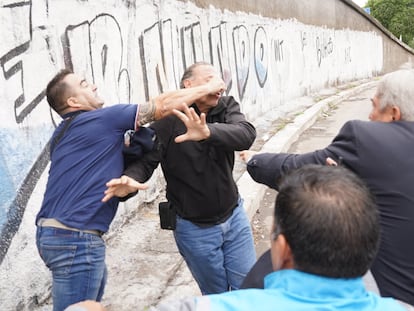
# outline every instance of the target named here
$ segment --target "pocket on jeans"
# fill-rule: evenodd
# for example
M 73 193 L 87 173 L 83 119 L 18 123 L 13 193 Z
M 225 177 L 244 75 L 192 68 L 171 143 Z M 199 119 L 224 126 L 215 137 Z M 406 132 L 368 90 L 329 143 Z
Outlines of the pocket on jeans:
M 63 276 L 69 274 L 76 254 L 77 246 L 75 245 L 57 245 L 44 243 L 40 243 L 41 249 L 40 254 L 44 262 L 48 268 L 52 271 L 54 275 L 58 275 Z

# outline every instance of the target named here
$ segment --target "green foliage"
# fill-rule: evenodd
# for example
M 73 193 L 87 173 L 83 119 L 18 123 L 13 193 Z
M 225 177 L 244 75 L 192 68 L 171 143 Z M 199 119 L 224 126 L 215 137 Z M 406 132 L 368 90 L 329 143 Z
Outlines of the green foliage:
M 372 16 L 376 18 L 380 23 L 398 38 L 401 37 L 402 41 L 414 49 L 414 0 L 369 0 L 365 6 L 366 7 L 370 7 Z

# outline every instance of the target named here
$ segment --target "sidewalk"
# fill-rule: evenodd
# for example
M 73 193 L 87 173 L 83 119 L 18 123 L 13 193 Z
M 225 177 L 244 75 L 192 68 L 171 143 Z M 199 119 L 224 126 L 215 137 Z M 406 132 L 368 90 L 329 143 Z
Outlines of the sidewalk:
M 140 206 L 139 210 L 116 232 L 110 232 L 107 237 L 107 261 L 109 274 L 107 286 L 103 302 L 108 311 L 135 310 L 144 310 L 162 300 L 172 299 L 200 294 L 198 288 L 176 248 L 174 239 L 171 231 L 159 229 L 158 208 L 155 208 L 157 201 L 150 204 Z M 276 122 L 271 122 L 273 128 L 258 126 L 258 140 L 251 149 L 264 152 L 287 152 L 305 130 L 312 126 L 321 114 L 329 115 L 346 99 L 359 94 L 369 89 L 374 89 L 377 82 L 374 80 L 355 82 L 342 87 L 325 90 L 317 95 L 317 98 L 324 98 L 304 111 L 297 111 Z M 255 215 L 267 190 L 265 186 L 255 183 L 244 169 L 244 164 L 238 159 L 235 169 L 235 176 L 241 194 L 245 201 L 245 207 L 251 220 Z M 339 123 L 343 124 L 347 117 L 354 118 L 344 113 L 342 117 L 338 115 Z M 310 97 L 299 99 L 307 101 L 310 106 L 314 100 Z M 268 238 L 267 234 L 262 239 L 264 244 Z M 275 126 L 281 129 L 274 134 Z M 291 152 L 301 152 L 297 144 L 297 151 Z M 363 105 L 369 105 L 368 101 Z M 331 133 L 323 136 L 328 137 Z

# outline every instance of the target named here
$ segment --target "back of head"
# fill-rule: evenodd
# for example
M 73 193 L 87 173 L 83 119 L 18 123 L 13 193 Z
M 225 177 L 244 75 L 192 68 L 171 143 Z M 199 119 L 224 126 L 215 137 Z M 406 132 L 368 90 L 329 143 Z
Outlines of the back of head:
M 383 109 L 388 106 L 397 106 L 401 112 L 401 120 L 410 121 L 414 121 L 414 104 L 413 100 L 414 96 L 414 70 L 407 67 L 407 68 L 398 70 L 387 74 L 380 81 L 377 88 L 376 95 L 379 100 L 380 109 Z
M 275 210 L 275 225 L 285 237 L 292 251 L 295 269 L 314 274 L 337 278 L 350 278 L 362 276 L 367 272 L 376 254 L 379 240 L 379 222 L 377 210 L 372 196 L 362 181 L 353 173 L 342 167 L 307 165 L 286 176 L 282 181 L 276 201 Z
M 63 81 L 66 76 L 73 73 L 67 69 L 63 69 L 56 74 L 50 81 L 47 86 L 46 90 L 46 94 L 47 100 L 51 108 L 55 110 L 59 115 L 67 107 L 65 101 L 67 97 L 67 93 L 69 92 L 69 86 Z

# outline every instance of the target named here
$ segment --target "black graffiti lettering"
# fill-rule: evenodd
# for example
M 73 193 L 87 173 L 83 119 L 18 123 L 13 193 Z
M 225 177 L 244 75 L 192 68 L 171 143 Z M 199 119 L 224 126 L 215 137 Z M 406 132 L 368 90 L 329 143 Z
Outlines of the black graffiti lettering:
M 330 36 L 328 40 L 324 35 L 322 38 L 322 40 L 321 41 L 318 35 L 316 38 L 316 42 L 317 58 L 318 66 L 320 66 L 323 59 L 329 56 L 333 51 L 333 44 L 332 39 Z
M 303 52 L 305 46 L 307 46 L 307 33 L 303 31 L 301 33 L 301 46 Z
M 283 61 L 283 45 L 284 41 L 278 39 L 274 41 L 274 58 L 276 62 L 280 62 Z
M 211 63 L 217 67 L 223 78 L 226 83 L 227 87 L 226 94 L 230 93 L 232 86 L 232 81 L 230 63 L 230 55 L 227 36 L 227 23 L 222 22 L 217 26 L 215 26 L 210 29 L 209 36 L 209 43 L 210 51 Z
M 237 85 L 240 99 L 244 99 L 243 98 L 246 88 L 249 72 L 250 52 L 249 37 L 247 29 L 245 26 L 241 25 L 234 28 L 233 31 L 233 45 L 236 65 L 235 63 L 237 79 Z
M 352 62 L 351 55 L 351 47 L 347 47 L 346 49 L 345 47 L 344 56 L 344 62 L 346 63 L 350 63 Z
M 195 62 L 204 60 L 203 46 L 202 39 L 202 35 L 201 24 L 198 22 L 185 27 L 181 28 L 181 39 L 182 51 L 183 67 L 186 68 L 190 65 Z
M 150 27 L 144 30 L 143 34 L 139 40 L 140 49 L 142 54 L 141 61 L 145 87 L 145 91 L 146 101 L 150 98 L 151 94 L 155 95 L 163 92 L 168 89 L 177 87 L 176 66 L 173 61 L 176 58 L 172 57 L 175 49 L 173 45 L 173 33 L 171 21 L 168 20 L 155 23 Z M 166 51 L 170 54 L 165 55 Z

